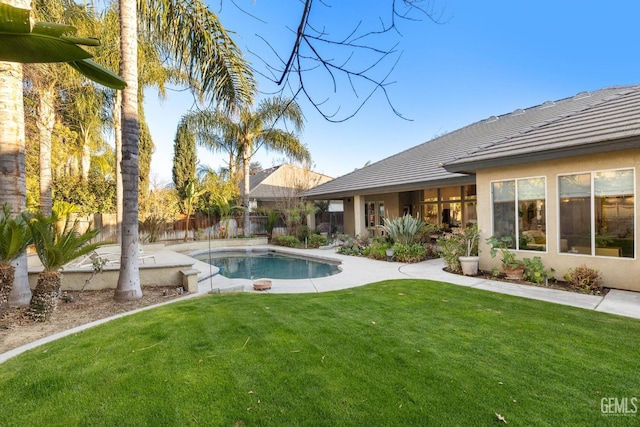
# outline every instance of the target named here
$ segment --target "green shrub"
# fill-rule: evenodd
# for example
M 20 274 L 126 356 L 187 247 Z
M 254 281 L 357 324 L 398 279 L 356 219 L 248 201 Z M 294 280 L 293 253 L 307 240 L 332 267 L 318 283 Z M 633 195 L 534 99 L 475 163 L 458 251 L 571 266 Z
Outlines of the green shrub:
M 309 237 L 308 242 L 308 247 L 315 248 L 319 248 L 319 247 L 327 245 L 327 237 L 322 236 L 318 234 L 313 234 Z
M 445 233 L 438 238 L 439 253 L 449 270 L 457 273 L 462 271 L 458 258 L 465 255 L 466 251 L 466 246 L 457 235 L 450 233 Z
M 414 241 L 424 244 L 431 244 L 432 235 L 440 232 L 440 227 L 436 225 L 425 222 L 419 231 L 416 235 Z
M 552 274 L 555 270 L 553 268 L 547 269 L 544 266 L 540 257 L 537 256 L 532 259 L 528 258 L 524 258 L 523 261 L 524 268 L 523 279 L 530 282 L 534 283 L 541 284 L 547 280 Z
M 513 240 L 510 236 L 504 236 L 499 238 L 492 236 L 485 241 L 491 246 L 490 253 L 491 257 L 494 258 L 499 250 L 502 257 L 502 266 L 504 270 L 513 270 L 523 266 L 523 261 L 516 259 L 516 254 L 509 249 L 514 247 Z
M 590 293 L 599 294 L 603 284 L 601 275 L 598 270 L 590 268 L 583 264 L 573 269 L 570 269 L 564 276 L 565 279 L 570 287 L 584 293 Z
M 290 236 L 286 235 L 288 236 L 277 236 L 274 242 L 278 245 L 288 247 L 296 247 L 300 246 L 300 242 L 296 236 Z
M 338 252 L 345 255 L 363 256 L 365 250 L 369 245 L 369 236 L 357 236 L 356 238 L 343 234 L 342 234 L 337 237 L 337 239 L 340 245 Z
M 426 257 L 426 250 L 423 245 L 418 243 L 406 245 L 406 244 L 395 243 L 393 246 L 394 253 L 393 257 L 395 261 L 409 263 L 413 263 L 423 261 Z
M 374 259 L 381 260 L 386 260 L 387 256 L 386 254 L 386 250 L 390 249 L 392 246 L 391 242 L 387 239 L 382 237 L 375 237 L 372 241 L 368 248 L 368 252 L 367 256 Z
M 479 233 L 477 225 L 472 226 L 461 228 L 457 228 L 450 232 L 442 235 L 438 238 L 438 243 L 440 254 L 448 268 L 453 272 L 461 272 L 461 267 L 458 258 L 461 256 L 478 256 L 478 247 Z
M 310 236 L 311 232 L 309 227 L 305 225 L 301 225 L 296 228 L 296 233 L 297 239 L 301 242 L 303 242 Z
M 361 248 L 349 246 L 342 246 L 338 249 L 338 253 L 345 255 L 358 256 L 363 256 L 363 249 Z

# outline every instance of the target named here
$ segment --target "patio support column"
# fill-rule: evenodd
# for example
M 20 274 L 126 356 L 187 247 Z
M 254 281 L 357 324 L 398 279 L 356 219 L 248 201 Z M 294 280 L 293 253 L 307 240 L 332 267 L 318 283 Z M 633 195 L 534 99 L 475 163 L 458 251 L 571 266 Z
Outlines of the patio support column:
M 366 230 L 364 218 L 364 210 L 365 204 L 364 197 L 357 195 L 353 196 L 354 206 L 354 217 L 355 231 L 355 235 L 361 235 L 365 234 Z
M 316 228 L 315 216 L 315 212 L 313 208 L 313 203 L 307 201 L 306 204 L 309 209 L 309 213 L 306 216 L 307 225 L 313 234 Z

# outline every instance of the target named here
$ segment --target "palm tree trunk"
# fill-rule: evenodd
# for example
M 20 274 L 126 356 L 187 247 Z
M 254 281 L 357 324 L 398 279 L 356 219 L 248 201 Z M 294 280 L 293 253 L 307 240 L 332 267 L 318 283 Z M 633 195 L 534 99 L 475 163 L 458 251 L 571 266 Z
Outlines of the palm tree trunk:
M 61 274 L 57 271 L 43 271 L 39 276 L 38 281 L 33 293 L 30 304 L 29 314 L 35 321 L 42 322 L 49 320 L 56 309 L 60 290 L 61 278 Z
M 24 211 L 26 202 L 24 114 L 23 109 L 22 74 L 22 66 L 14 63 L 0 62 L 0 193 L 4 202 L 8 203 L 13 214 Z M 12 263 L 15 269 L 15 278 L 14 285 L 9 297 L 9 304 L 13 306 L 28 304 L 31 297 L 31 292 L 28 281 L 27 258 L 26 252 Z M 29 1 L 4 1 L 11 5 L 25 8 L 29 8 Z
M 250 158 L 249 154 L 250 148 L 249 144 L 245 144 L 243 147 L 243 174 L 244 178 L 243 193 L 243 204 L 245 209 L 243 215 L 243 231 L 244 237 L 248 237 L 251 234 L 250 213 L 249 205 L 250 201 L 250 174 L 249 169 Z
M 113 114 L 116 152 L 116 165 L 115 169 L 116 179 L 116 239 L 117 243 L 122 243 L 122 228 L 123 206 L 123 188 L 121 164 L 122 160 L 122 125 L 121 120 L 122 98 L 122 91 L 116 91 Z
M 128 85 L 122 92 L 122 160 L 123 204 L 121 257 L 120 272 L 114 297 L 116 301 L 139 300 L 142 296 L 139 273 L 138 248 L 138 148 L 139 127 L 138 118 L 138 108 L 137 29 L 136 0 L 120 0 L 121 52 L 121 75 Z
M 55 96 L 53 86 L 50 86 L 41 88 L 38 105 L 38 113 L 37 126 L 40 139 L 39 161 L 40 183 L 40 209 L 43 215 L 50 216 L 52 211 L 52 188 L 51 153 L 52 136 L 55 120 L 54 100 Z

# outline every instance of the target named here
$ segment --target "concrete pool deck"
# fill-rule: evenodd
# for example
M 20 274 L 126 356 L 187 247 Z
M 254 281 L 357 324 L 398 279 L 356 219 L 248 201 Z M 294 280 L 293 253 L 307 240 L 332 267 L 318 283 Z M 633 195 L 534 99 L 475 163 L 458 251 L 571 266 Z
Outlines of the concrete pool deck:
M 267 293 L 272 294 L 326 292 L 356 287 L 387 279 L 429 279 L 479 289 L 586 309 L 640 319 L 640 293 L 618 290 L 610 290 L 606 296 L 585 295 L 571 292 L 527 285 L 457 275 L 445 272 L 443 259 L 435 259 L 413 264 L 379 261 L 366 258 L 342 255 L 337 253 L 332 249 L 296 249 L 262 245 L 250 247 L 254 249 L 268 250 L 327 259 L 340 262 L 341 272 L 335 275 L 311 279 L 283 280 L 273 280 L 272 290 L 266 291 L 253 291 L 251 279 L 230 279 L 217 274 L 217 269 L 204 262 L 195 260 L 193 267 L 201 272 L 198 275 L 198 292 L 161 304 L 147 307 L 100 320 L 46 337 L 0 355 L 0 363 L 31 349 L 65 336 L 73 334 L 116 318 L 190 298 L 202 296 L 212 293 L 235 292 Z M 168 248 L 154 253 L 158 263 L 168 262 L 182 255 Z M 207 248 L 203 247 L 197 250 L 201 253 Z M 188 252 L 195 253 L 195 247 Z

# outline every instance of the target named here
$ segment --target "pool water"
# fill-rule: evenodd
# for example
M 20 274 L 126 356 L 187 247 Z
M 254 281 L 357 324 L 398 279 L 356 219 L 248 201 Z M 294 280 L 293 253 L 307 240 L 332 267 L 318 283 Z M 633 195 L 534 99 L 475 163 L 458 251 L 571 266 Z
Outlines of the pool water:
M 296 279 L 315 278 L 329 276 L 341 272 L 336 264 L 272 252 L 213 252 L 194 256 L 198 260 L 209 263 L 220 268 L 220 274 L 229 278 L 238 278 L 255 279 L 259 278 L 282 279 Z

